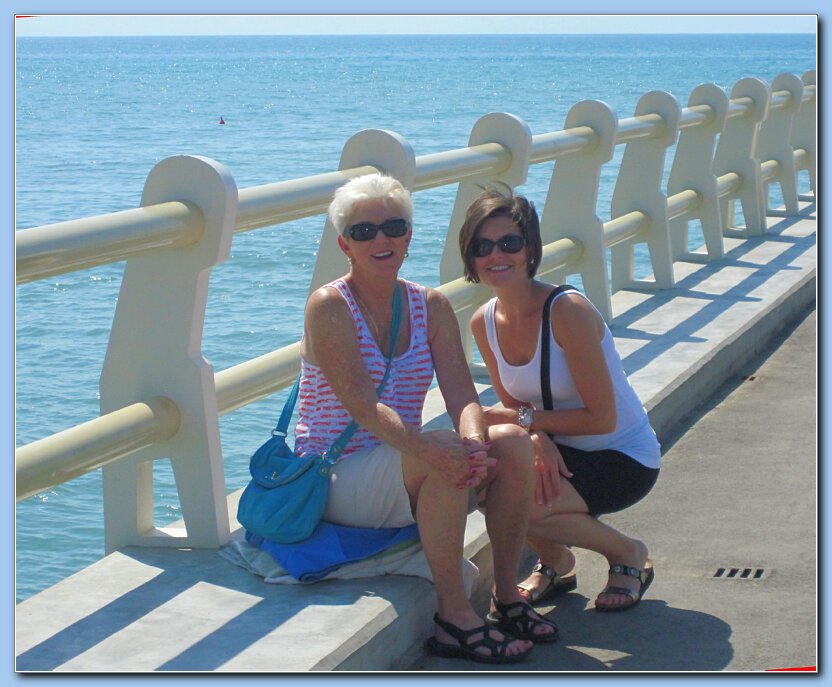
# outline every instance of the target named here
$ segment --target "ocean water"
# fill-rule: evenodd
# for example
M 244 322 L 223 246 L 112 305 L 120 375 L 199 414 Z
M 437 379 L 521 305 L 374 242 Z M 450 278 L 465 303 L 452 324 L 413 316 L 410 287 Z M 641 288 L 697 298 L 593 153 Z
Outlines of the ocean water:
M 240 188 L 335 170 L 344 141 L 363 128 L 384 128 L 405 136 L 418 155 L 466 146 L 472 125 L 486 112 L 507 111 L 522 118 L 535 134 L 559 130 L 571 105 L 586 98 L 605 100 L 621 118 L 631 116 L 640 95 L 651 90 L 668 90 L 685 106 L 692 88 L 707 81 L 729 90 L 740 77 L 757 76 L 769 82 L 783 71 L 799 75 L 816 65 L 814 35 L 392 36 L 248 37 L 18 38 L 16 42 L 16 229 L 135 208 L 146 176 L 157 161 L 180 153 L 212 157 L 228 166 Z M 16 289 L 16 445 L 20 446 L 99 415 L 98 382 L 123 270 L 122 262 L 23 285 Z M 302 313 L 324 218 L 316 217 L 235 236 L 230 259 L 212 273 L 203 344 L 204 355 L 219 371 L 299 339 Z M 16 506 L 16 594 L 18 602 L 97 560 L 103 553 L 103 516 L 99 471 L 24 500 Z M 402 275 L 428 285 L 438 285 L 438 263 L 456 188 L 448 187 L 415 194 L 415 239 Z M 225 473 L 229 492 L 246 484 L 249 455 L 266 437 L 283 403 L 281 393 L 221 418 Z M 169 466 L 162 460 L 154 469 L 156 521 L 162 525 L 181 516 Z M 552 166 L 536 165 L 522 191 L 542 208 Z M 603 174 L 597 214 L 607 220 L 615 176 L 615 160 Z

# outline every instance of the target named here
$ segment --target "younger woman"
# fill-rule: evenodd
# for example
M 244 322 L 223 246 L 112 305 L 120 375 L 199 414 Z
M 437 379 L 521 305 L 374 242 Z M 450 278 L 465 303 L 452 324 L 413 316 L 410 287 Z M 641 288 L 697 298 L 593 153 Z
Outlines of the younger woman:
M 538 603 L 576 587 L 575 558 L 568 545 L 602 553 L 610 563 L 608 584 L 594 602 L 597 611 L 620 611 L 636 606 L 652 581 L 653 571 L 646 545 L 601 522 L 597 516 L 626 509 L 644 497 L 653 486 L 659 474 L 660 448 L 643 407 L 626 376 L 609 328 L 591 302 L 571 286 L 562 290 L 534 279 L 542 254 L 539 220 L 533 206 L 525 197 L 489 191 L 480 196 L 469 208 L 459 239 L 467 280 L 487 284 L 497 296 L 476 311 L 470 326 L 503 407 L 487 409 L 487 422 L 496 424 L 515 423 L 531 433 L 535 449 L 536 487 L 527 540 L 540 559 L 531 576 L 518 586 L 529 602 Z M 547 328 L 552 409 L 544 409 L 541 385 L 542 313 L 551 296 L 551 306 Z

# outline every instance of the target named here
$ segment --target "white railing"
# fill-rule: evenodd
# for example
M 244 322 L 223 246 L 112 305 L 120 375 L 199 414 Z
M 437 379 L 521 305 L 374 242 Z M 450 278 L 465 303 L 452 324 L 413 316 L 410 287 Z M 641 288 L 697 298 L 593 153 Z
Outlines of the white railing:
M 610 294 L 622 288 L 671 288 L 674 284 L 673 261 L 719 259 L 723 254 L 723 235 L 765 235 L 769 185 L 780 184 L 787 214 L 798 212 L 797 173 L 808 170 L 811 190 L 815 192 L 816 140 L 816 72 L 779 75 L 770 86 L 755 77 L 739 80 L 729 95 L 713 84 L 695 88 L 685 109 L 667 92 L 649 92 L 640 99 L 633 117 L 619 120 L 605 103 L 587 100 L 572 106 L 562 131 L 532 135 L 525 123 L 510 114 L 491 113 L 475 123 L 467 147 L 416 157 L 408 143 L 392 131 L 360 131 L 345 144 L 338 171 L 239 190 L 224 166 L 206 158 L 179 156 L 161 161 L 148 175 L 139 209 L 17 231 L 17 283 L 23 283 L 121 260 L 127 261 L 100 383 L 102 416 L 19 448 L 16 454 L 16 493 L 18 500 L 103 467 L 106 551 L 130 544 L 217 547 L 230 535 L 219 433 L 219 416 L 260 399 L 292 383 L 299 369 L 299 342 L 215 373 L 200 352 L 210 269 L 228 258 L 233 234 L 324 213 L 335 189 L 353 176 L 383 169 L 414 191 L 459 184 L 440 266 L 440 288 L 455 307 L 470 361 L 471 341 L 467 325 L 474 308 L 489 296 L 486 288 L 465 282 L 457 245 L 464 211 L 485 184 L 500 182 L 514 188 L 524 183 L 530 165 L 556 160 L 541 219 L 544 250 L 539 274 L 554 282 L 579 273 L 587 294 L 608 321 L 612 316 Z M 152 517 L 152 460 L 168 457 L 174 469 L 185 526 L 184 532 L 155 528 Z M 342 275 L 344 265 L 326 220 L 310 289 Z M 625 146 L 612 199 L 611 220 L 603 224 L 595 212 L 601 171 L 620 143 Z M 635 280 L 632 269 L 634 245 L 648 244 L 654 280 Z M 698 219 L 705 241 L 705 254 L 688 252 L 688 222 Z M 668 148 L 676 147 L 665 194 L 662 183 Z M 734 202 L 741 202 L 745 227 L 733 227 Z M 611 252 L 611 274 L 607 271 L 606 250 Z

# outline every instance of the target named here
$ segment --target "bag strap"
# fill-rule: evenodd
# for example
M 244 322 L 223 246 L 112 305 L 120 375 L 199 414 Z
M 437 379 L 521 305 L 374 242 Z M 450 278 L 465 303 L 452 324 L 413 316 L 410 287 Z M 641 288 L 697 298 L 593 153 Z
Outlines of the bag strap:
M 401 290 L 398 283 L 393 296 L 393 307 L 390 338 L 391 344 L 389 357 L 387 359 L 387 365 L 382 379 L 376 390 L 377 396 L 381 395 L 388 379 L 396 349 L 402 314 L 402 301 Z M 323 454 L 323 458 L 332 463 L 336 461 L 359 426 L 355 421 L 351 420 L 349 424 L 338 438 L 334 441 L 329 450 Z
M 390 354 L 387 360 L 387 365 L 382 379 L 376 390 L 377 395 L 381 395 L 388 379 L 397 344 L 402 316 L 402 299 L 401 288 L 398 284 L 394 290 L 390 338 L 391 342 Z M 301 378 L 299 374 L 288 396 L 275 429 L 271 434 L 287 436 L 289 424 L 293 415 L 295 406 L 299 392 L 299 386 Z M 334 462 L 343 451 L 358 427 L 358 425 L 353 419 L 324 455 L 329 456 L 330 462 Z
M 572 290 L 577 291 L 576 288 L 567 284 L 556 286 L 548 296 L 543 307 L 541 326 L 541 354 L 540 377 L 542 397 L 545 410 L 553 410 L 553 402 L 550 383 L 550 339 L 549 335 L 551 318 L 550 313 L 552 303 L 557 296 L 566 291 Z
M 289 423 L 293 414 L 299 391 L 299 387 L 301 376 L 299 374 L 288 396 L 278 421 L 276 428 L 272 431 L 272 435 L 278 435 L 287 436 Z

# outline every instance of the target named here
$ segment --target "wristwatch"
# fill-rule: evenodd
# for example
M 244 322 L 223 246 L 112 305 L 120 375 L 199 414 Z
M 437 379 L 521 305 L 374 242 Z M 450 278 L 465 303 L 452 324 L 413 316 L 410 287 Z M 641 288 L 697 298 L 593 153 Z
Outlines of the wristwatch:
M 517 424 L 527 431 L 530 431 L 533 420 L 533 408 L 529 406 L 520 406 L 517 411 L 518 413 Z

